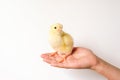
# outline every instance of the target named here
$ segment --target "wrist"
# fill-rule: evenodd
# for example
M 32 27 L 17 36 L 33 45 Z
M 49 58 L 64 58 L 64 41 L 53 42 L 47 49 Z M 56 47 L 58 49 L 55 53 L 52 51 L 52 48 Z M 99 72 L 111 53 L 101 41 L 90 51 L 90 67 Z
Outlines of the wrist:
M 97 72 L 101 74 L 110 80 L 120 80 L 120 76 L 119 78 L 120 74 L 120 69 L 110 64 L 99 58 L 98 59 L 98 63 L 94 66 L 91 67 L 91 69 L 96 71 Z
M 97 58 L 97 62 L 96 65 L 92 66 L 91 69 L 96 71 L 100 73 L 106 68 L 108 67 L 106 65 L 108 64 L 106 62 L 99 58 Z

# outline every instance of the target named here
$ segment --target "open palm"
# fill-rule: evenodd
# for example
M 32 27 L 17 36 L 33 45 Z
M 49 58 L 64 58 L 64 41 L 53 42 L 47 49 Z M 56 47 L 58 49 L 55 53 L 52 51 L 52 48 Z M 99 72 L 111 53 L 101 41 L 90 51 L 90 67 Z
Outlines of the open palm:
M 72 52 L 72 54 L 67 57 L 63 62 L 59 62 L 56 60 L 60 58 L 60 56 L 56 54 L 57 55 L 51 56 L 49 55 L 52 53 L 46 53 L 41 55 L 41 56 L 45 62 L 49 63 L 51 65 L 56 67 L 67 68 L 75 69 L 86 68 L 90 68 L 98 63 L 97 57 L 96 57 L 92 51 L 86 48 L 79 47 L 75 47 Z

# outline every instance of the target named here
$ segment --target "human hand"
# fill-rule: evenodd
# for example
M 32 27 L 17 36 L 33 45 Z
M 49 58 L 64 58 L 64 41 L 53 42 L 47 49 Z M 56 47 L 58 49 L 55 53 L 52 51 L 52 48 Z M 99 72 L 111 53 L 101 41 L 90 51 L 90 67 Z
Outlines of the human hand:
M 65 68 L 74 69 L 87 69 L 91 68 L 97 64 L 98 63 L 98 59 L 97 56 L 95 56 L 93 52 L 90 50 L 86 48 L 79 47 L 75 47 L 72 52 L 72 54 L 67 57 L 66 58 L 63 62 L 59 62 L 56 60 L 60 58 L 61 57 L 57 54 L 53 56 L 50 56 L 51 53 L 46 53 L 41 55 L 42 59 L 43 57 L 43 61 L 44 61 L 55 67 Z
M 57 54 L 53 56 L 50 55 L 53 53 L 49 53 L 43 54 L 41 56 L 45 62 L 46 62 L 55 67 L 65 68 L 70 69 L 91 69 L 96 71 L 104 76 L 110 80 L 120 80 L 120 69 L 108 63 L 95 55 L 94 54 L 92 51 L 86 48 L 79 47 L 75 47 L 73 50 L 71 55 L 67 56 L 63 62 L 58 62 L 57 60 L 61 57 Z

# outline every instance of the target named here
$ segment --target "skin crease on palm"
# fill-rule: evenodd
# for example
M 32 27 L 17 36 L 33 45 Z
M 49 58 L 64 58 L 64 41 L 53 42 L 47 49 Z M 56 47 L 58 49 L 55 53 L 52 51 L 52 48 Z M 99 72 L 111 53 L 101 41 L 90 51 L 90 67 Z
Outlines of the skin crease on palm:
M 51 57 L 50 55 L 51 53 L 42 54 L 41 56 L 45 62 L 46 62 L 52 65 L 52 66 L 64 68 L 71 68 L 75 69 L 86 68 L 90 68 L 98 63 L 97 58 L 96 60 L 97 57 L 93 54 L 91 53 L 94 53 L 90 50 L 86 48 L 81 48 L 83 47 L 79 48 L 81 47 L 77 48 L 79 47 L 75 47 L 72 52 L 72 54 L 67 57 L 63 62 L 59 62 L 56 60 L 60 58 L 61 57 L 57 54 Z

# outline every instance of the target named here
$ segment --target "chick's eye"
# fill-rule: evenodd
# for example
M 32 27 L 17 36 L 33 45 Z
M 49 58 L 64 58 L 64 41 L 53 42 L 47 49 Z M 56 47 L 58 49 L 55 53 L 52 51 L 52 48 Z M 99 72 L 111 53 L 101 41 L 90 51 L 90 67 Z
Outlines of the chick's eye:
M 57 27 L 54 27 L 54 29 L 57 29 Z

